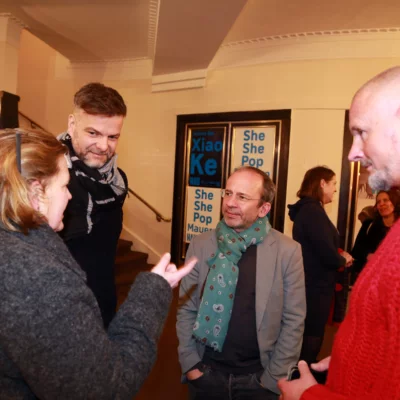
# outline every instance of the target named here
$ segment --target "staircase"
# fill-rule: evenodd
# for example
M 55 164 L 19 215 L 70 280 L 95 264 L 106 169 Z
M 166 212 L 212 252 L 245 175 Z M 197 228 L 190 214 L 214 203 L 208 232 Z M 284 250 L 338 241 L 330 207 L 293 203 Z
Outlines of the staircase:
M 174 294 L 168 317 L 165 324 L 164 329 L 159 341 L 157 360 L 152 370 L 135 399 L 136 400 L 152 400 L 163 399 L 167 396 L 176 400 L 187 400 L 188 396 L 187 391 L 187 386 L 180 383 L 181 373 L 177 352 L 178 341 L 175 328 L 178 297 L 178 290 L 174 288 Z M 150 271 L 152 265 L 147 263 L 148 255 L 141 252 L 131 251 L 132 242 L 120 238 L 117 248 L 117 255 L 115 265 L 115 276 L 118 300 L 118 307 L 121 305 L 128 295 L 131 285 L 138 274 L 143 271 Z
M 117 254 L 115 264 L 115 278 L 118 300 L 118 307 L 123 303 L 129 292 L 130 288 L 138 273 L 145 271 L 149 271 L 153 265 L 147 263 L 148 254 L 131 250 L 133 242 L 123 239 L 119 239 L 117 247 Z

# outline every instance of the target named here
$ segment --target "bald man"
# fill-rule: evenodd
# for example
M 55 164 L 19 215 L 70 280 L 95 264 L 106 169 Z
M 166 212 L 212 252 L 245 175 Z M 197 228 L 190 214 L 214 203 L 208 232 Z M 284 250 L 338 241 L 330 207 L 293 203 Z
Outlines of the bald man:
M 400 219 L 393 227 L 360 275 L 353 289 L 349 311 L 336 336 L 331 356 L 312 366 L 317 372 L 328 369 L 327 385 L 318 385 L 304 361 L 299 362 L 300 379 L 289 382 L 284 379 L 279 381 L 278 385 L 282 393 L 281 400 L 313 400 L 317 399 L 336 400 L 355 400 L 400 399 Z M 349 156 L 349 161 L 359 161 L 369 172 L 369 184 L 373 190 L 386 190 L 391 187 L 400 185 L 400 67 L 395 67 L 378 75 L 361 87 L 353 99 L 350 111 L 350 128 L 353 138 L 353 143 Z

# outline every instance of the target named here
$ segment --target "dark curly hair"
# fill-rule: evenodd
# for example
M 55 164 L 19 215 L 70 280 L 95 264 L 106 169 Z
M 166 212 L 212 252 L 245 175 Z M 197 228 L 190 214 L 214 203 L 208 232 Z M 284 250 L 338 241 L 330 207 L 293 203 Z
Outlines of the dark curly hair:
M 394 212 L 395 220 L 397 220 L 400 216 L 400 195 L 399 191 L 394 189 L 389 189 L 391 190 L 382 190 L 377 193 L 376 197 L 376 201 L 374 206 L 375 212 L 375 218 L 382 218 L 379 213 L 377 209 L 377 205 L 378 197 L 381 193 L 386 193 L 388 196 L 394 208 Z

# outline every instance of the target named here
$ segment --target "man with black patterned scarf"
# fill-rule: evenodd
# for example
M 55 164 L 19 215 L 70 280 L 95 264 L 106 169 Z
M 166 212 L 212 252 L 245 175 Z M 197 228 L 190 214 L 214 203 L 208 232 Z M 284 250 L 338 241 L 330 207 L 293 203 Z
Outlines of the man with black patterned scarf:
M 107 328 L 115 314 L 117 301 L 114 277 L 114 264 L 118 239 L 122 229 L 122 207 L 127 193 L 128 185 L 126 176 L 122 170 L 117 167 L 117 158 L 115 151 L 127 111 L 124 101 L 117 91 L 100 83 L 89 83 L 81 88 L 74 96 L 74 109 L 68 120 L 68 130 L 57 138 L 69 148 L 69 164 L 70 180 L 68 188 L 72 195 L 64 215 L 64 228 L 60 233 L 73 256 L 87 275 L 87 283 L 96 296 L 101 312 L 105 328 Z

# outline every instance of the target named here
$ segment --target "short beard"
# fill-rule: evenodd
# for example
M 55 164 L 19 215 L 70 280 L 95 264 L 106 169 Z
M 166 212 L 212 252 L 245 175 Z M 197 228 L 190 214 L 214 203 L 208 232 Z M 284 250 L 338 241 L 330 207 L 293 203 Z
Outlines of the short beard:
M 368 181 L 369 184 L 372 189 L 372 190 L 377 191 L 384 190 L 386 191 L 390 189 L 393 185 L 393 181 L 390 176 L 388 169 L 386 167 L 382 170 L 380 170 L 373 173 L 369 176 Z
M 389 190 L 393 185 L 393 180 L 390 175 L 388 167 L 384 167 L 384 168 L 380 170 L 376 170 L 371 173 L 368 178 L 368 182 L 373 191 L 385 190 Z M 367 159 L 361 159 L 360 163 L 362 167 L 367 168 L 371 166 L 373 167 L 371 160 Z
M 99 161 L 91 160 L 90 159 L 90 158 L 86 156 L 86 154 L 83 156 L 78 156 L 84 163 L 86 165 L 91 168 L 100 169 L 110 161 L 112 157 L 109 157 L 108 155 L 104 155 L 106 156 L 106 161 L 99 163 Z

